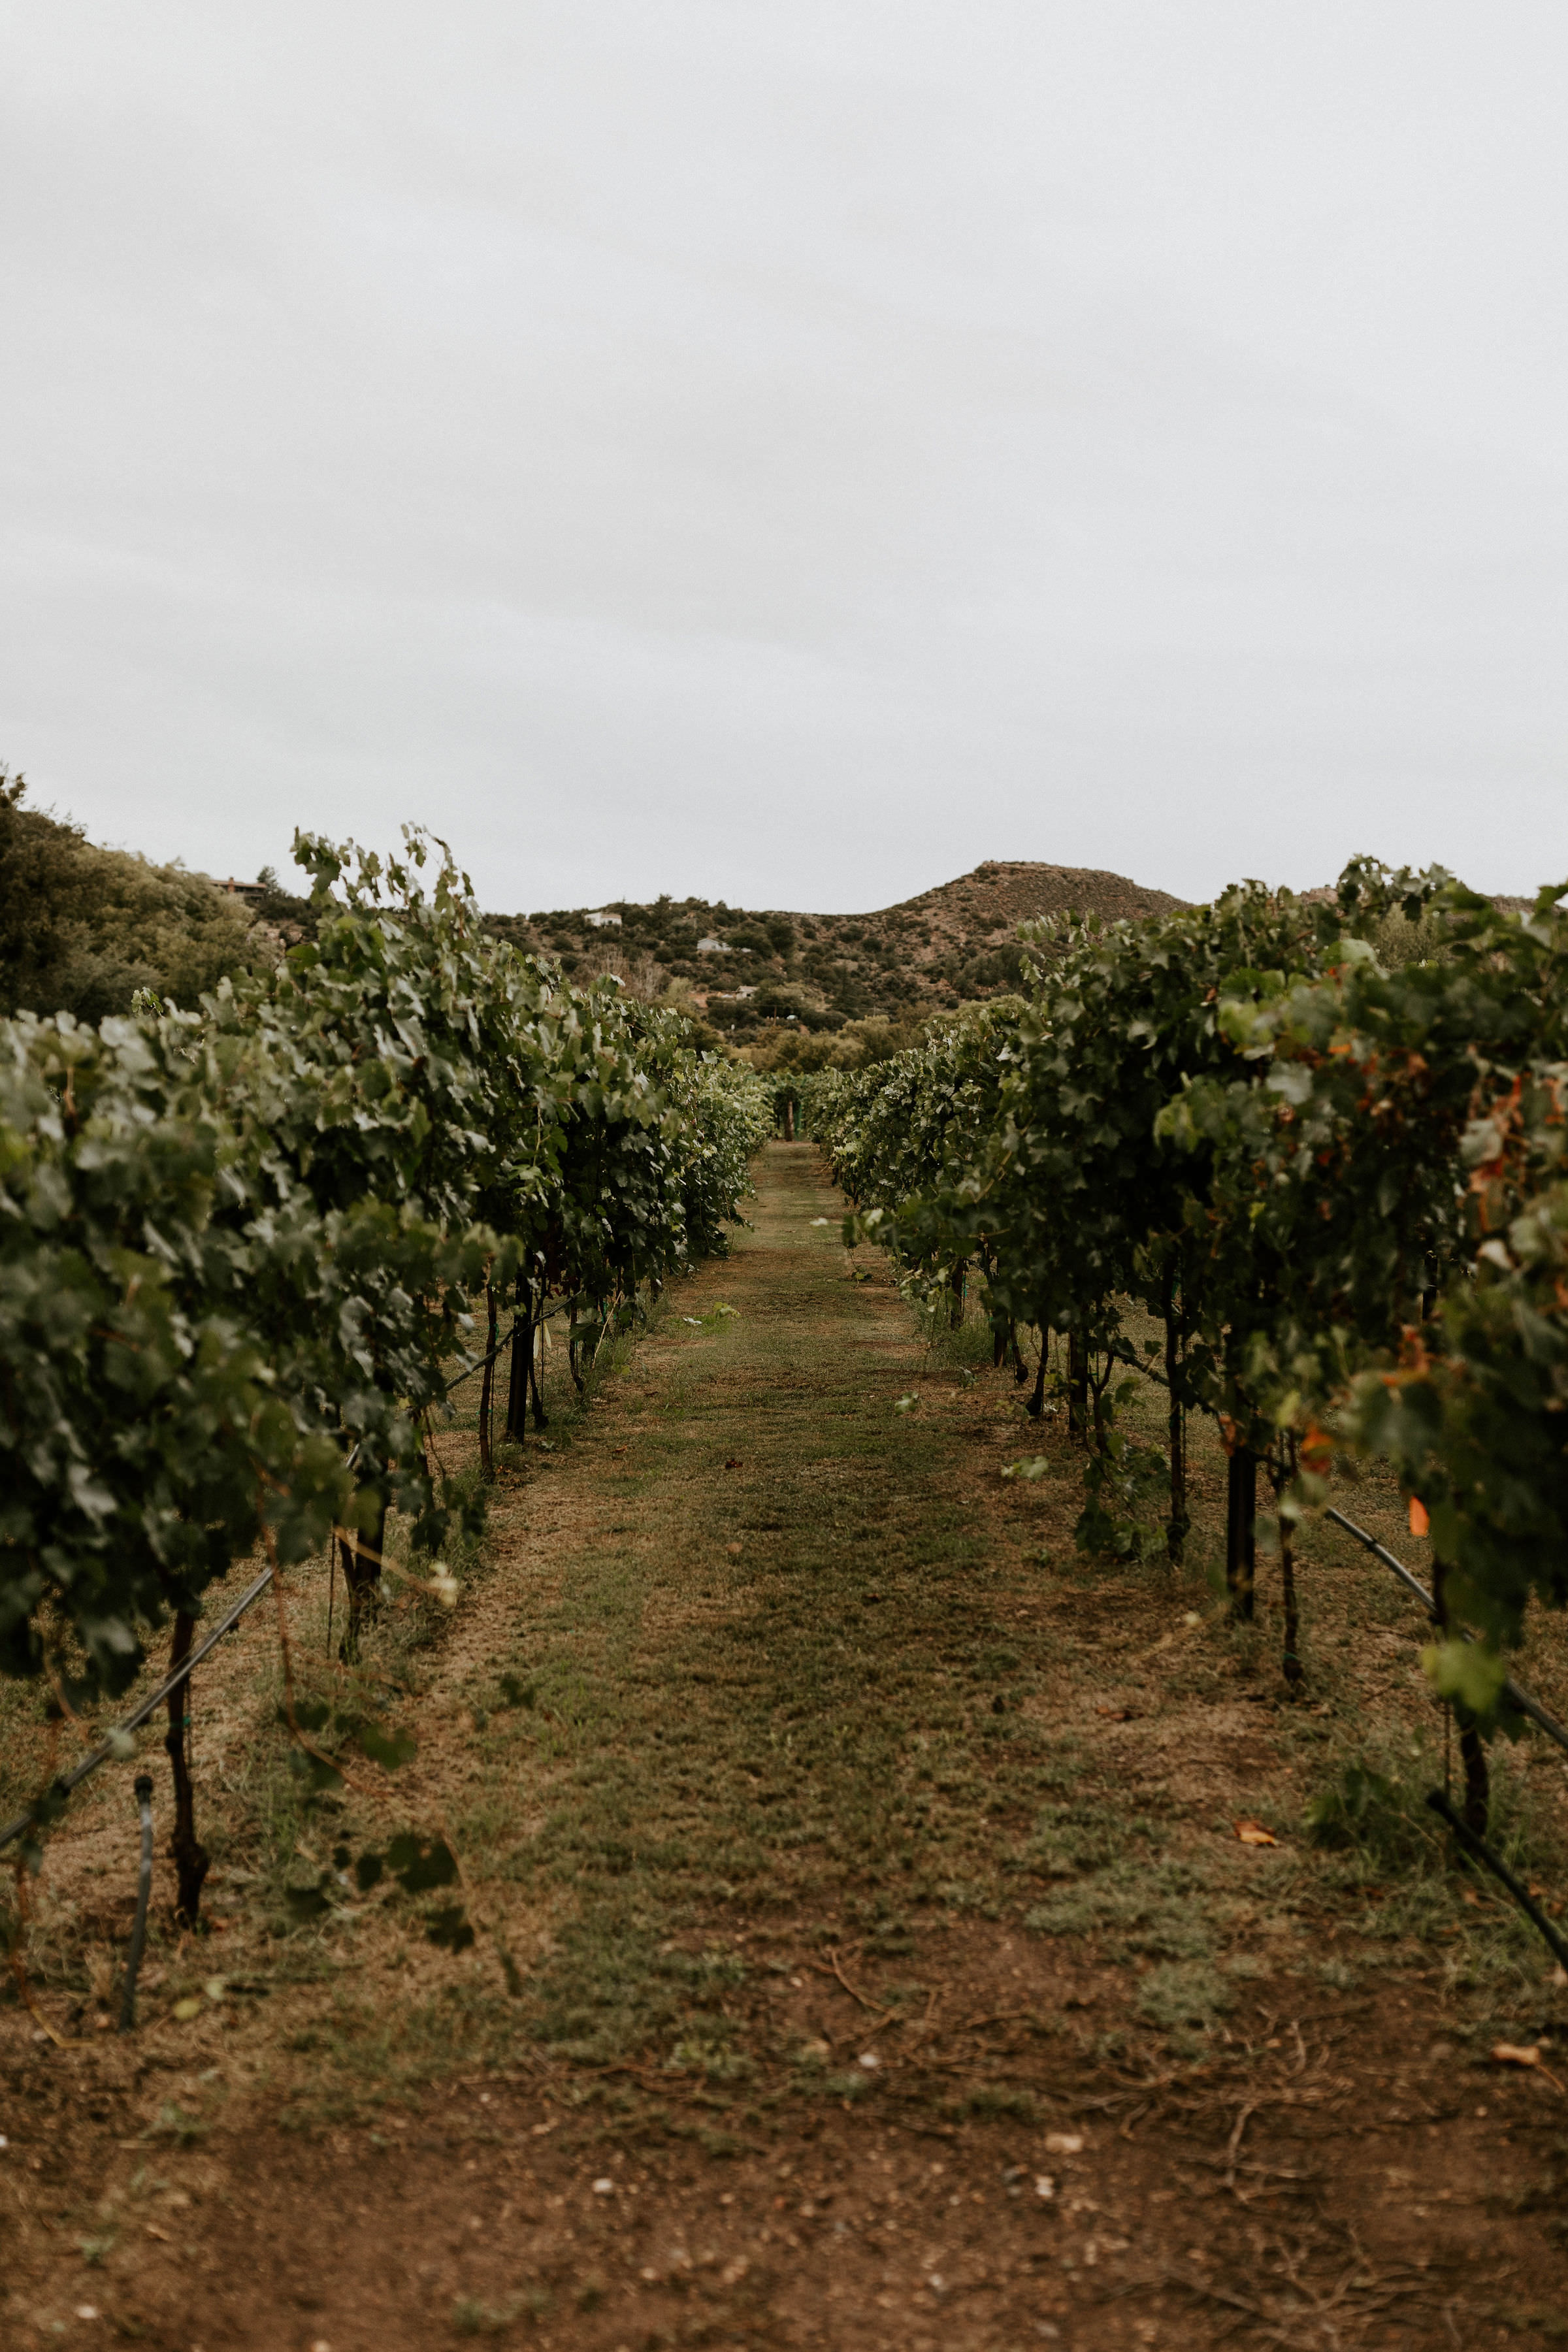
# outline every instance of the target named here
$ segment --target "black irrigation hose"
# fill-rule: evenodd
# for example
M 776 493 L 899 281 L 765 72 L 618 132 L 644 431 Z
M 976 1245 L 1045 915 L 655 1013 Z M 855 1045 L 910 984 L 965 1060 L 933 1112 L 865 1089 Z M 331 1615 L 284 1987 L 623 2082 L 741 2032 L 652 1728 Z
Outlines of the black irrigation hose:
M 513 1324 L 505 1336 L 486 1356 L 479 1360 L 447 1383 L 444 1394 L 450 1395 L 455 1389 L 500 1357 L 510 1343 L 521 1318 L 514 1318 Z M 541 1318 L 535 1328 L 540 1328 L 567 1309 L 559 1307 L 546 1317 Z
M 1568 1972 L 1568 1942 L 1562 1937 L 1519 1879 L 1484 1841 L 1465 1822 L 1443 1790 L 1434 1790 L 1427 1795 L 1426 1804 L 1444 1820 L 1465 1851 L 1487 1868 L 1502 1885 L 1540 1933 L 1563 1969 Z
M 444 1394 L 450 1395 L 455 1389 L 501 1355 L 511 1341 L 521 1318 L 514 1318 L 513 1325 L 491 1350 L 447 1384 Z
M 272 1578 L 273 1569 L 268 1565 L 225 1617 L 168 1676 L 89 1755 L 50 1784 L 49 1795 L 67 1796 L 103 1763 L 120 1752 L 120 1743 L 177 1689 L 266 1589 Z M 37 1818 L 36 1807 L 30 1806 L 0 1829 L 0 1848 L 4 1848 L 32 1825 Z
M 83 1759 L 51 1783 L 47 1794 L 63 1798 L 118 1752 L 120 1742 L 137 1727 L 182 1685 L 224 1635 L 232 1629 L 270 1582 L 273 1571 L 270 1565 L 264 1570 L 227 1614 L 154 1690 Z M 0 1829 L 0 1851 L 35 1824 L 37 1807 L 29 1806 Z M 516 1328 L 516 1318 L 511 1328 L 489 1357 L 471 1366 L 449 1386 L 454 1388 L 503 1351 Z M 351 1465 L 359 1450 L 357 1444 L 349 1457 Z
M 47 1793 L 62 1798 L 71 1793 L 84 1780 L 118 1752 L 120 1742 L 141 1725 L 192 1673 L 267 1588 L 274 1571 L 268 1564 L 227 1614 L 190 1654 L 100 1745 L 68 1771 L 57 1777 Z M 0 1851 L 35 1824 L 37 1807 L 29 1806 L 0 1829 Z M 470 1367 L 449 1386 L 454 1388 L 503 1351 L 516 1328 L 516 1318 L 511 1328 L 489 1356 Z M 359 1450 L 357 1444 L 349 1457 L 351 1465 Z
M 1355 1538 L 1395 1575 L 1407 1591 L 1431 1616 L 1434 1607 L 1432 1595 L 1409 1569 L 1379 1542 L 1336 1508 L 1330 1506 L 1323 1515 Z M 1532 1697 L 1509 1677 L 1502 1685 L 1501 1697 L 1509 1706 L 1531 1719 L 1564 1751 L 1568 1753 L 1568 1732 Z M 1461 1638 L 1468 1640 L 1474 1637 L 1463 1633 Z

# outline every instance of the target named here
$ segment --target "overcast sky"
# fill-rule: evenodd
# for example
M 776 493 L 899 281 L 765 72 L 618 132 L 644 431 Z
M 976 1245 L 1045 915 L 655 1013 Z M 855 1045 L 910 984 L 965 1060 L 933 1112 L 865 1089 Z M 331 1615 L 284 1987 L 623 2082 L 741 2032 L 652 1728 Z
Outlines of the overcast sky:
M 384 844 L 411 818 L 447 834 L 488 906 L 510 909 L 697 891 L 734 903 L 842 910 L 886 904 L 996 856 L 1110 867 L 1194 898 L 1242 873 L 1311 885 L 1355 852 L 1453 865 L 1483 887 L 1520 890 L 1568 874 L 1568 21 L 1563 2 L 967 0 L 385 0 L 232 6 L 7 0 L 0 7 L 0 754 L 97 836 L 227 875 L 286 864 L 295 823 Z

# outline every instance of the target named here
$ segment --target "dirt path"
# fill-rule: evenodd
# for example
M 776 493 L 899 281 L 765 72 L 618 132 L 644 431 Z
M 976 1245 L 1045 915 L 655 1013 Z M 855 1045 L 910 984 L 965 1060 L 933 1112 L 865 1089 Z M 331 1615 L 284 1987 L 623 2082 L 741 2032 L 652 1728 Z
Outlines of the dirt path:
M 810 1148 L 768 1151 L 754 1225 L 729 1264 L 702 1270 L 583 1419 L 558 1423 L 497 1492 L 489 1566 L 422 1648 L 388 1635 L 384 1671 L 420 1736 L 418 1761 L 311 1811 L 282 1769 L 259 1632 L 234 1650 L 211 1738 L 230 1766 L 212 1938 L 162 1953 L 134 2046 L 94 2032 L 93 2003 L 38 1979 L 40 2008 L 89 2047 L 57 2053 L 14 2006 L 0 2012 L 0 2341 L 27 2348 L 110 2336 L 183 2351 L 404 2352 L 480 2335 L 543 2347 L 806 2346 L 1020 2352 L 1025 2346 L 1547 2344 L 1562 2333 L 1564 2093 L 1552 2074 L 1489 2063 L 1496 2036 L 1537 2040 L 1563 2002 L 1538 1954 L 1483 1890 L 1307 1846 L 1300 1812 L 1385 1704 L 1397 1745 L 1419 1724 L 1411 1629 L 1342 1558 L 1307 1551 L 1315 1644 L 1308 1705 L 1280 1707 L 1262 1629 L 1228 1633 L 1200 1576 L 1077 1566 L 1068 1539 L 1079 1471 L 1059 1425 L 1022 1433 L 1015 1389 L 965 1336 L 932 1360 L 878 1261 L 850 1271 Z M 477 1943 L 456 1953 L 428 1941 L 433 1902 L 355 1890 L 346 1864 L 392 1824 L 450 1839 Z M 52 1951 L 82 1931 L 106 1832 L 91 1814 L 49 1861 Z M 342 1872 L 325 1920 L 290 1927 L 277 1890 L 329 1860 Z M 1044 1444 L 1047 1475 L 1007 1486 L 1001 1465 Z

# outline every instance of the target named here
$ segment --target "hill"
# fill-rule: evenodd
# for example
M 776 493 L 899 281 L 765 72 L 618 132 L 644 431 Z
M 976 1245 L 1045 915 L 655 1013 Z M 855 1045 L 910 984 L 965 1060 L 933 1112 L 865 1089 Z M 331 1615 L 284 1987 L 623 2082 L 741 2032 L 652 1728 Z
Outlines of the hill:
M 24 807 L 25 782 L 0 767 L 0 1016 L 26 1008 L 45 1014 L 63 1010 L 88 1023 L 127 1012 L 139 989 L 187 1004 L 223 978 L 274 957 L 310 922 L 309 906 L 281 891 L 269 873 L 254 885 L 224 884 L 179 866 L 156 866 L 137 856 L 93 845 L 76 824 Z
M 791 1021 L 809 1030 L 868 1020 L 909 1021 L 1015 985 L 1020 961 L 1013 931 L 1025 918 L 1079 910 L 1110 920 L 1169 911 L 1184 902 L 1113 873 L 1037 863 L 986 861 L 963 877 L 879 910 L 837 915 L 784 909 L 746 909 L 700 898 L 607 901 L 601 907 L 488 918 L 493 929 L 528 948 L 555 955 L 573 974 L 611 968 L 649 994 L 667 980 L 684 982 L 712 1025 L 742 1039 L 773 1022 Z
M 551 955 L 576 980 L 613 970 L 640 996 L 679 999 L 714 1034 L 766 1053 L 816 1031 L 825 1040 L 851 1024 L 870 1024 L 884 1052 L 931 1014 L 1016 986 L 1021 957 L 1013 933 L 1021 919 L 1082 910 L 1109 920 L 1167 911 L 1182 902 L 1111 873 L 1036 863 L 986 861 L 969 874 L 892 906 L 857 915 L 736 907 L 693 897 L 484 918 L 488 929 L 527 950 Z M 188 1003 L 221 977 L 275 956 L 314 929 L 309 902 L 284 890 L 269 868 L 254 883 L 227 882 L 90 844 L 76 824 L 25 807 L 23 781 L 0 769 L 0 1012 L 67 1010 L 88 1021 L 127 1010 L 138 988 Z M 842 1045 L 858 1053 L 862 1041 L 853 1033 Z

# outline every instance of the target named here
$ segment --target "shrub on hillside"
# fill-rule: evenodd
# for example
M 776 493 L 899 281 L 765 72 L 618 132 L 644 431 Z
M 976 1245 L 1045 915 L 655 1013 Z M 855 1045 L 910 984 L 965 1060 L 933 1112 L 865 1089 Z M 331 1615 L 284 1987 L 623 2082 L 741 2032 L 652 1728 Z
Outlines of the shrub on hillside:
M 0 772 L 0 1013 L 68 1012 L 85 1023 L 128 1012 L 138 989 L 191 1006 L 224 976 L 240 972 L 269 953 L 267 937 L 255 929 L 251 908 L 203 877 L 93 845 L 77 825 L 23 808 L 24 780 Z

